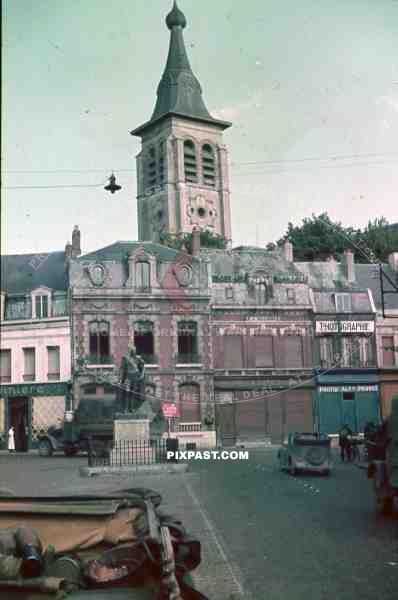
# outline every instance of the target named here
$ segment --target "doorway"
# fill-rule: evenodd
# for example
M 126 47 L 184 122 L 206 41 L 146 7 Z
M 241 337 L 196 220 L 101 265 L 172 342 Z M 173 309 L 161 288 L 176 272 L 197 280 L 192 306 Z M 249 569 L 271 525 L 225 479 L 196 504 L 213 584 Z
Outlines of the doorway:
M 29 448 L 29 399 L 26 397 L 18 397 L 16 398 L 9 399 L 8 404 L 8 424 L 14 428 L 15 448 L 16 452 L 27 452 Z

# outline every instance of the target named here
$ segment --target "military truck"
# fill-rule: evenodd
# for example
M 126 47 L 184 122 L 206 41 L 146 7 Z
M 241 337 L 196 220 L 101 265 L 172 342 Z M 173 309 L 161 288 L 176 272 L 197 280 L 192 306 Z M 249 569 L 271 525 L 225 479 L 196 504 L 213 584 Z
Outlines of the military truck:
M 395 396 L 392 401 L 391 416 L 380 426 L 375 442 L 369 451 L 370 459 L 368 467 L 368 478 L 373 480 L 373 484 L 377 510 L 384 514 L 391 514 L 398 511 L 398 396 Z
M 113 423 L 117 411 L 116 394 L 105 395 L 85 394 L 81 399 L 76 411 L 65 411 L 64 421 L 61 427 L 50 427 L 47 432 L 39 436 L 38 450 L 41 456 L 50 456 L 56 451 L 63 451 L 66 456 L 73 456 L 82 451 L 88 451 L 90 446 L 96 450 L 109 448 L 113 441 Z

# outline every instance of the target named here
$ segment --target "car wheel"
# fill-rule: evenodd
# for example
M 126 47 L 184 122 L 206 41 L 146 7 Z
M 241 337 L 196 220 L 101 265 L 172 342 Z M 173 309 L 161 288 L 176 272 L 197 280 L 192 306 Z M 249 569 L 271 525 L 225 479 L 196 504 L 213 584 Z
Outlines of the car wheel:
M 39 455 L 42 457 L 48 457 L 52 456 L 53 452 L 53 449 L 48 439 L 43 439 L 41 440 L 40 440 L 38 445 Z

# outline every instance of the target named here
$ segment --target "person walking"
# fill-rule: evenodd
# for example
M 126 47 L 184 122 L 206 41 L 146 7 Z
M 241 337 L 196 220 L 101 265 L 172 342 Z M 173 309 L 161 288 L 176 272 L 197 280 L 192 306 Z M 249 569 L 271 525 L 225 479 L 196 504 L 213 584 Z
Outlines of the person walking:
M 9 453 L 11 453 L 15 452 L 15 437 L 14 430 L 13 426 L 11 426 L 8 431 L 8 449 Z

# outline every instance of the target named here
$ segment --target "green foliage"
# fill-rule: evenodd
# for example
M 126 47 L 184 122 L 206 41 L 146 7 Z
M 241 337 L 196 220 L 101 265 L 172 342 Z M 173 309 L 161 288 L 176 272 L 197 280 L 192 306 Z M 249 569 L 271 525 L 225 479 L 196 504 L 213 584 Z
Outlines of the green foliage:
M 285 235 L 278 241 L 278 245 L 282 245 L 287 238 L 292 242 L 294 249 L 294 258 L 298 261 L 323 261 L 331 255 L 339 261 L 347 248 L 354 252 L 356 262 L 368 263 L 377 260 L 385 262 L 390 253 L 398 250 L 398 231 L 388 226 L 386 219 L 381 218 L 370 221 L 363 230 L 345 226 L 340 222 L 333 222 L 326 212 L 317 216 L 313 214 L 310 218 L 304 218 L 301 225 L 294 226 L 290 221 Z
M 161 243 L 169 247 L 179 250 L 183 250 L 184 246 L 188 253 L 192 253 L 192 233 L 187 233 L 185 234 L 176 235 L 168 234 L 163 234 L 161 237 Z M 201 247 L 217 249 L 225 249 L 226 245 L 226 241 L 224 237 L 205 230 L 200 232 Z

